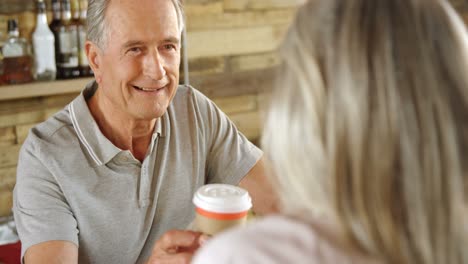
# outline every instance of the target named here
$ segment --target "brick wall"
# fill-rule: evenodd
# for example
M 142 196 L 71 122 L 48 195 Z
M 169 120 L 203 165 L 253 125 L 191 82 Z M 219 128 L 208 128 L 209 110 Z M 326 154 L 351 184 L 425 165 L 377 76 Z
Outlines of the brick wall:
M 270 86 L 273 75 L 273 67 L 279 63 L 276 50 L 288 25 L 293 17 L 296 7 L 300 1 L 290 0 L 186 0 L 187 30 L 188 52 L 191 84 L 215 101 L 230 117 L 247 137 L 253 140 L 257 139 L 259 135 L 258 94 L 265 87 Z M 7 101 L 0 101 L 0 216 L 11 214 L 12 192 L 15 181 L 18 152 L 30 128 L 60 110 L 78 94 L 59 95 Z M 21 36 L 29 37 L 34 26 L 34 14 L 30 11 L 5 15 L 0 14 L 0 33 L 5 34 L 7 18 L 19 18 Z

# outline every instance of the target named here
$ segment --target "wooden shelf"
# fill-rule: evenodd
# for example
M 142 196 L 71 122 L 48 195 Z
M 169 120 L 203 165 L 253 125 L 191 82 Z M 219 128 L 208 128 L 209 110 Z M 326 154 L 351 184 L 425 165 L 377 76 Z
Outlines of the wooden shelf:
M 12 15 L 20 13 L 29 11 L 34 12 L 35 10 L 35 1 L 31 0 L 0 0 L 0 14 Z M 48 10 L 51 10 L 51 0 L 45 0 L 46 6 Z
M 35 97 L 56 95 L 60 94 L 75 93 L 79 92 L 83 90 L 86 84 L 93 80 L 93 78 L 76 78 L 78 79 L 64 80 L 59 80 L 47 82 L 35 82 L 31 83 L 23 84 L 0 86 L 0 101 L 10 100 Z

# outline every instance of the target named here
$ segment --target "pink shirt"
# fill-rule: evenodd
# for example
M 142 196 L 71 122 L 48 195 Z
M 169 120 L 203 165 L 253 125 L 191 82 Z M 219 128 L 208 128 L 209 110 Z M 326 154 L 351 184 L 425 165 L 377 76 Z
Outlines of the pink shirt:
M 296 220 L 282 216 L 269 216 L 255 222 L 244 228 L 231 230 L 221 234 L 210 240 L 198 251 L 191 263 L 198 264 L 250 264 L 289 263 L 320 263 L 324 264 L 329 263 L 380 263 L 358 254 L 351 254 L 341 249 L 330 240 L 321 235 L 323 230 L 318 230 L 317 227 L 300 222 Z

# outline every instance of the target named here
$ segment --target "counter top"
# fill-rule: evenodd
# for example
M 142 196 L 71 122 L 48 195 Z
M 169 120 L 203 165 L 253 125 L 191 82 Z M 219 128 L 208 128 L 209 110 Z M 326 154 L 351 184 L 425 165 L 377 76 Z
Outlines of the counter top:
M 35 82 L 23 84 L 9 85 L 4 85 L 0 86 L 0 101 L 28 98 L 44 96 L 48 96 L 61 94 L 74 93 L 80 92 L 85 86 L 89 82 L 94 78 L 79 78 L 67 80 L 59 80 L 47 82 Z

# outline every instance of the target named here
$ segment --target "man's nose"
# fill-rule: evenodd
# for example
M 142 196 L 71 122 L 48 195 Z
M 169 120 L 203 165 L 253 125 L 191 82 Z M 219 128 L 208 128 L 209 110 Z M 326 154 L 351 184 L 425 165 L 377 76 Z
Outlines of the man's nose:
M 164 61 L 161 57 L 158 51 L 153 51 L 155 52 L 150 52 L 145 60 L 144 65 L 143 74 L 155 80 L 159 80 L 163 78 L 166 74 L 166 72 L 164 68 Z

